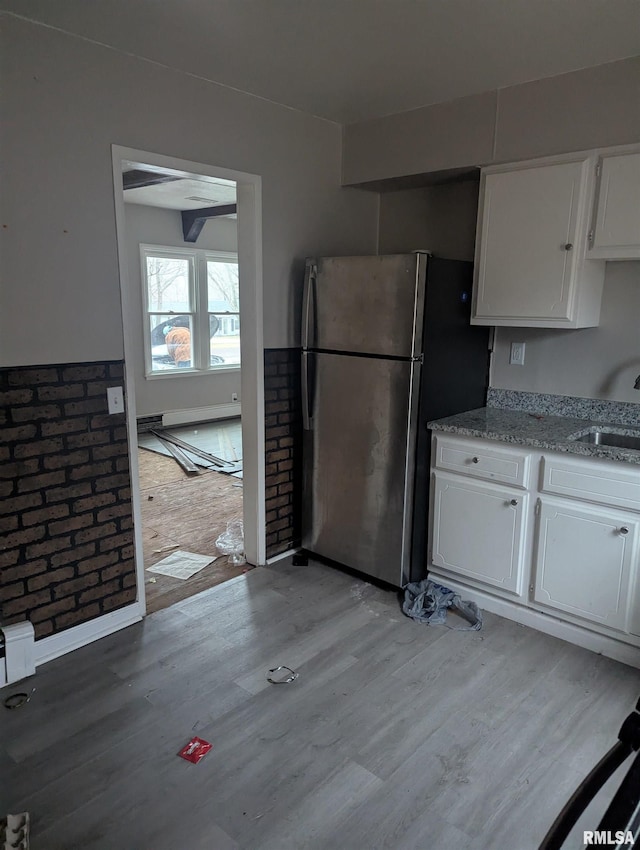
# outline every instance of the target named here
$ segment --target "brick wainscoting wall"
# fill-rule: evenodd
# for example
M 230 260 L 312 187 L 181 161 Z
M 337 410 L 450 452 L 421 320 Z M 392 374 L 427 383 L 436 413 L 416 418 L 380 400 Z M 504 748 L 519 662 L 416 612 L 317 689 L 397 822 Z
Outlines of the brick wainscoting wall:
M 0 600 L 2 621 L 5 625 L 29 618 L 34 625 L 36 638 L 41 638 L 135 602 L 136 594 L 129 467 L 125 414 L 108 415 L 106 387 L 123 385 L 123 362 L 112 362 L 0 369 Z
M 265 392 L 266 508 L 266 545 L 267 557 L 272 557 L 300 545 L 302 426 L 300 384 L 300 349 L 288 348 L 284 349 L 264 349 Z

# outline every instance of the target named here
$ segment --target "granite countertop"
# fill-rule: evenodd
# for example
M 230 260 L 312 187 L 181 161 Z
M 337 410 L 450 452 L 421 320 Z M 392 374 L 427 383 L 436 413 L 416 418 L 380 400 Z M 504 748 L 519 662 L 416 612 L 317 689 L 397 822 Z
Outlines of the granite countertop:
M 620 434 L 640 434 L 640 428 L 589 419 L 545 414 L 535 414 L 527 411 L 485 407 L 430 422 L 427 426 L 434 431 L 485 439 L 590 457 L 618 461 L 640 465 L 640 450 L 611 447 L 580 442 L 572 438 L 603 427 Z

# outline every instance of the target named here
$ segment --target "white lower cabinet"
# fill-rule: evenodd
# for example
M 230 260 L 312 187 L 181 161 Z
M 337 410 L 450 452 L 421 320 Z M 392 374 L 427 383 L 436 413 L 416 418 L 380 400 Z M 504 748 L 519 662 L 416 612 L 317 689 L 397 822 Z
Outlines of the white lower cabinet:
M 640 519 L 621 511 L 609 511 L 569 501 L 541 498 L 536 539 L 535 572 L 533 599 L 534 605 L 555 609 L 585 620 L 622 631 L 627 631 L 631 578 L 636 558 Z
M 484 608 L 640 667 L 640 465 L 514 447 L 498 442 L 439 434 L 434 436 L 432 480 L 430 558 L 429 574 L 434 580 L 450 586 Z
M 522 589 L 524 525 L 528 500 L 527 494 L 502 486 L 444 473 L 435 473 L 432 554 L 433 564 L 453 573 L 465 576 L 513 595 L 521 595 Z

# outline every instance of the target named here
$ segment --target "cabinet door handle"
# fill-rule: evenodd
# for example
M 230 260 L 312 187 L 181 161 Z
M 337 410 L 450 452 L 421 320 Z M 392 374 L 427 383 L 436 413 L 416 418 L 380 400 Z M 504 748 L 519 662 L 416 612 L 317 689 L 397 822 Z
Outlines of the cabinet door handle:
M 629 531 L 628 527 L 624 527 L 624 526 L 620 528 L 620 534 L 621 534 L 625 535 L 629 533 Z
M 565 251 L 571 251 L 573 248 L 573 244 L 571 243 L 565 243 L 564 248 Z
M 472 460 L 473 463 L 475 464 L 479 463 L 479 458 L 477 457 L 473 457 Z
M 518 505 L 518 499 L 513 498 L 515 499 L 511 499 L 509 504 L 514 507 Z

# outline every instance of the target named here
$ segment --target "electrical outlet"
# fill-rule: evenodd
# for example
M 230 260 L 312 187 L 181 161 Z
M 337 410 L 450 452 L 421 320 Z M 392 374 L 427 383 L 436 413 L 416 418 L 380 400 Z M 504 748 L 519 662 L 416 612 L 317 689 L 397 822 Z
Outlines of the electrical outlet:
M 237 402 L 238 400 L 238 393 L 234 392 L 231 394 L 231 398 L 232 402 Z
M 518 365 L 523 366 L 525 359 L 525 342 L 511 342 L 510 358 L 509 363 L 512 365 Z

